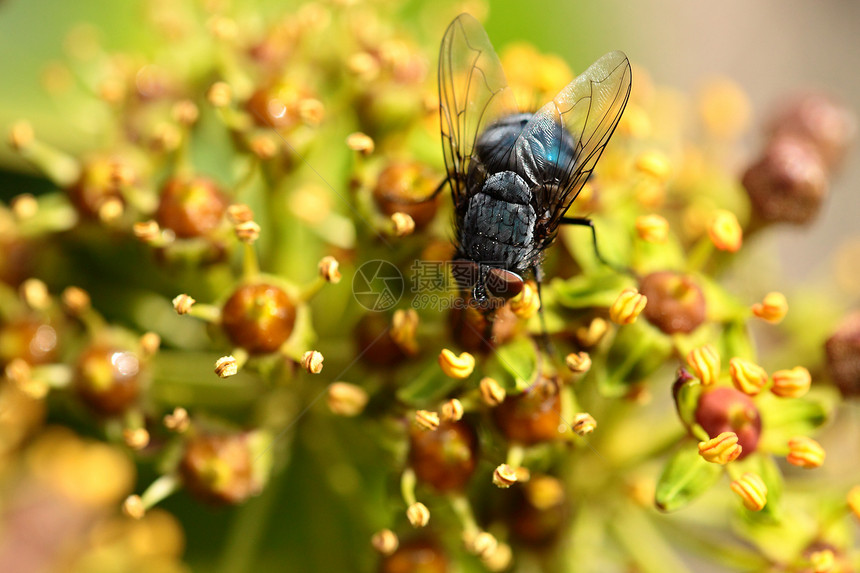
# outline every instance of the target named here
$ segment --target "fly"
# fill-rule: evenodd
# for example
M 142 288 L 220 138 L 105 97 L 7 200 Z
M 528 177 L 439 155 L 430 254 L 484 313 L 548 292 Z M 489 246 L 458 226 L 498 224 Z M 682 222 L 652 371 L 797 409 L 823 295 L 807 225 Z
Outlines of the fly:
M 461 14 L 449 25 L 441 43 L 438 75 L 442 147 L 453 199 L 456 253 L 452 261 L 454 278 L 462 292 L 480 309 L 490 312 L 523 290 L 523 277 L 534 276 L 540 292 L 542 254 L 554 241 L 560 224 L 591 226 L 593 242 L 597 250 L 596 234 L 590 219 L 564 216 L 587 181 L 620 120 L 631 91 L 631 67 L 625 54 L 619 51 L 607 53 L 558 93 L 556 97 L 534 113 L 522 113 L 517 107 L 498 58 L 481 24 L 469 14 Z

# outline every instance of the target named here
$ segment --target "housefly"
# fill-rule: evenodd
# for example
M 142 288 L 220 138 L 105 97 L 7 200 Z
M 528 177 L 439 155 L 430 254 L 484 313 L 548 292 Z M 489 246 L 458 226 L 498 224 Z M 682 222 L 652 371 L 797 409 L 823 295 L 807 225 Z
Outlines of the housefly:
M 533 114 L 519 111 L 507 83 L 499 60 L 481 24 L 469 14 L 461 14 L 449 25 L 441 43 L 438 75 L 442 147 L 454 204 L 456 253 L 452 261 L 453 276 L 459 288 L 480 309 L 491 311 L 523 290 L 523 278 L 532 274 L 540 286 L 543 251 L 553 243 L 560 224 L 589 225 L 596 250 L 596 235 L 589 219 L 564 216 L 588 179 L 619 122 L 629 97 L 631 86 L 631 68 L 626 55 L 618 50 L 605 55 L 559 92 L 556 97 Z

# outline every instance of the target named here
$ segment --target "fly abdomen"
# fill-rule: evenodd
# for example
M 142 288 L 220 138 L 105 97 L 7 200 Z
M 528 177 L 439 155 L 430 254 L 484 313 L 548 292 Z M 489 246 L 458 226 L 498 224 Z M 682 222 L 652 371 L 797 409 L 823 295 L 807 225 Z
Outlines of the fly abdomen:
M 531 261 L 531 254 L 535 251 L 534 238 L 534 229 L 536 222 L 536 214 L 530 203 L 530 192 L 524 180 L 514 172 L 505 171 L 489 176 L 481 190 L 470 198 L 461 227 L 459 241 L 464 255 L 471 260 L 500 265 L 512 270 L 520 270 Z

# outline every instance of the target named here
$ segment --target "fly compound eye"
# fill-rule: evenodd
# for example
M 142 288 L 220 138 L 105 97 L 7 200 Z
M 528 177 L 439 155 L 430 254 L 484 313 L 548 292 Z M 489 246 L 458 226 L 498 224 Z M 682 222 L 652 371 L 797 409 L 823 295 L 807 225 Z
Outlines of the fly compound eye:
M 506 299 L 512 298 L 519 294 L 523 289 L 523 281 L 522 277 L 513 272 L 497 268 L 491 268 L 487 274 L 486 283 L 486 289 L 489 294 L 494 297 Z
M 461 292 L 471 293 L 478 282 L 480 270 L 479 264 L 467 260 L 459 259 L 451 261 L 451 272 L 454 280 Z

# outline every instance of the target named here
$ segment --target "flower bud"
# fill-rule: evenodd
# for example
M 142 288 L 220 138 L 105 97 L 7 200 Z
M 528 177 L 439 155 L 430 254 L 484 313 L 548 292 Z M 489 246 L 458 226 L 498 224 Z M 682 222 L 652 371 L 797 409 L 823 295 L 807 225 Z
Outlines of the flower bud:
M 476 433 L 466 421 L 462 420 L 455 422 L 442 422 L 437 424 L 436 430 L 430 430 L 414 425 L 410 428 L 410 443 L 409 460 L 417 478 L 441 492 L 458 492 L 464 490 L 476 468 L 478 441 Z
M 857 133 L 857 120 L 855 114 L 843 104 L 822 93 L 807 93 L 797 97 L 779 109 L 768 125 L 767 132 L 774 139 L 789 134 L 811 143 L 822 157 L 829 169 L 837 168 Z
M 411 525 L 416 528 L 420 528 L 424 527 L 428 524 L 430 517 L 429 509 L 422 503 L 416 502 L 407 507 L 407 517 Z
M 632 324 L 647 305 L 647 297 L 641 294 L 636 289 L 628 288 L 622 291 L 609 309 L 610 319 L 617 324 L 622 325 Z
M 756 474 L 748 472 L 743 474 L 741 478 L 732 482 L 731 488 L 741 499 L 745 507 L 751 511 L 759 511 L 764 508 L 767 502 L 767 488 L 763 480 Z
M 699 100 L 699 114 L 704 124 L 713 135 L 725 139 L 730 139 L 739 135 L 747 126 L 751 113 L 751 107 L 748 97 L 736 83 L 726 78 L 719 78 L 709 82 L 702 91 Z
M 790 370 L 781 370 L 774 372 L 772 376 L 773 384 L 770 391 L 777 395 L 777 396 L 795 398 L 801 397 L 807 393 L 811 385 L 811 376 L 808 370 L 800 365 Z
M 507 521 L 513 536 L 519 541 L 535 548 L 545 547 L 555 541 L 566 531 L 565 526 L 570 514 L 564 487 L 559 480 L 551 476 L 537 475 L 529 482 L 506 493 L 510 500 Z
M 742 183 L 750 198 L 753 211 L 758 218 L 766 223 L 775 223 L 784 222 L 799 225 L 808 224 L 815 218 L 828 194 L 828 180 L 826 171 L 819 154 L 811 143 L 791 135 L 783 135 L 771 141 L 758 161 L 749 167 L 742 177 Z
M 728 431 L 720 434 L 714 438 L 707 441 L 699 442 L 698 447 L 700 456 L 709 462 L 724 465 L 738 458 L 742 451 L 742 447 L 738 443 L 738 437 L 734 432 Z
M 475 359 L 469 352 L 462 352 L 459 356 L 447 349 L 443 349 L 440 354 L 438 360 L 443 371 L 447 376 L 457 379 L 464 379 L 469 377 L 473 371 L 475 366 Z
M 752 305 L 751 310 L 756 317 L 771 323 L 776 324 L 782 321 L 788 311 L 788 306 L 786 298 L 782 293 L 776 292 L 771 292 L 766 295 L 761 303 L 756 303 Z
M 860 393 L 860 311 L 854 311 L 844 318 L 838 326 L 836 331 L 825 343 L 828 370 L 833 381 L 845 397 L 856 396 Z
M 221 314 L 221 324 L 224 331 L 233 344 L 253 354 L 269 353 L 278 349 L 292 334 L 296 316 L 296 308 L 289 296 L 279 287 L 263 283 L 241 285 L 225 302 Z
M 660 215 L 653 214 L 640 216 L 636 219 L 635 225 L 638 236 L 643 240 L 649 243 L 660 244 L 666 243 L 668 239 L 669 227 L 668 221 Z
M 527 445 L 556 440 L 560 437 L 559 428 L 561 424 L 561 401 L 557 392 L 545 391 L 540 387 L 535 386 L 517 395 L 508 395 L 502 404 L 492 410 L 493 418 L 496 424 L 502 431 L 510 442 Z
M 718 380 L 720 372 L 720 358 L 716 348 L 709 344 L 690 351 L 686 358 L 687 363 L 694 372 L 701 382 L 703 386 L 711 386 Z
M 761 417 L 755 405 L 748 395 L 729 387 L 709 387 L 700 395 L 695 414 L 695 420 L 703 428 L 710 438 L 714 438 L 725 432 L 732 432 L 737 435 L 739 445 L 743 449 L 737 459 L 742 459 L 754 452 L 757 448 L 761 432 Z
M 786 458 L 789 463 L 802 468 L 811 469 L 819 467 L 823 464 L 826 453 L 820 444 L 816 441 L 807 437 L 799 436 L 791 439 L 788 441 L 789 452 Z
M 648 302 L 644 309 L 644 315 L 647 320 L 666 334 L 691 333 L 705 321 L 706 302 L 702 291 L 691 276 L 668 271 L 650 273 L 640 280 L 639 290 Z
M 369 399 L 367 392 L 362 388 L 358 386 L 344 382 L 335 382 L 328 387 L 327 396 L 327 405 L 332 412 L 337 415 L 350 417 L 360 415 L 365 407 Z
M 137 401 L 141 388 L 140 364 L 137 356 L 132 352 L 99 343 L 95 343 L 83 351 L 78 359 L 75 377 L 75 387 L 81 399 L 97 413 L 107 416 L 122 414 Z
M 155 218 L 161 227 L 172 230 L 178 238 L 190 238 L 203 236 L 210 233 L 220 225 L 229 202 L 216 182 L 208 178 L 202 177 L 185 178 L 171 177 L 163 186 L 160 193 L 160 199 Z
M 385 215 L 392 216 L 398 212 L 409 216 L 413 220 L 415 229 L 422 229 L 433 220 L 438 209 L 438 202 L 435 197 L 429 200 L 440 177 L 433 169 L 421 163 L 414 161 L 392 161 L 386 165 L 380 173 L 373 191 L 373 197 L 377 206 Z
M 738 251 L 742 244 L 743 232 L 737 218 L 733 213 L 723 210 L 719 210 L 712 219 L 708 229 L 709 236 L 714 245 L 717 249 L 733 253 Z
M 732 358 L 729 363 L 730 373 L 733 384 L 739 390 L 751 396 L 754 396 L 761 392 L 768 382 L 768 375 L 764 369 L 752 362 L 738 358 Z
M 449 559 L 437 542 L 426 538 L 416 538 L 401 542 L 396 550 L 390 555 L 384 558 L 380 567 L 380 573 L 405 573 L 410 572 L 419 573 L 447 573 L 450 569 Z
M 232 433 L 228 434 L 200 434 L 190 438 L 186 445 L 179 467 L 179 471 L 185 486 L 192 494 L 206 502 L 221 504 L 237 504 L 258 493 L 263 486 L 261 476 L 255 475 L 253 464 L 255 460 L 252 449 L 252 435 L 247 433 Z

